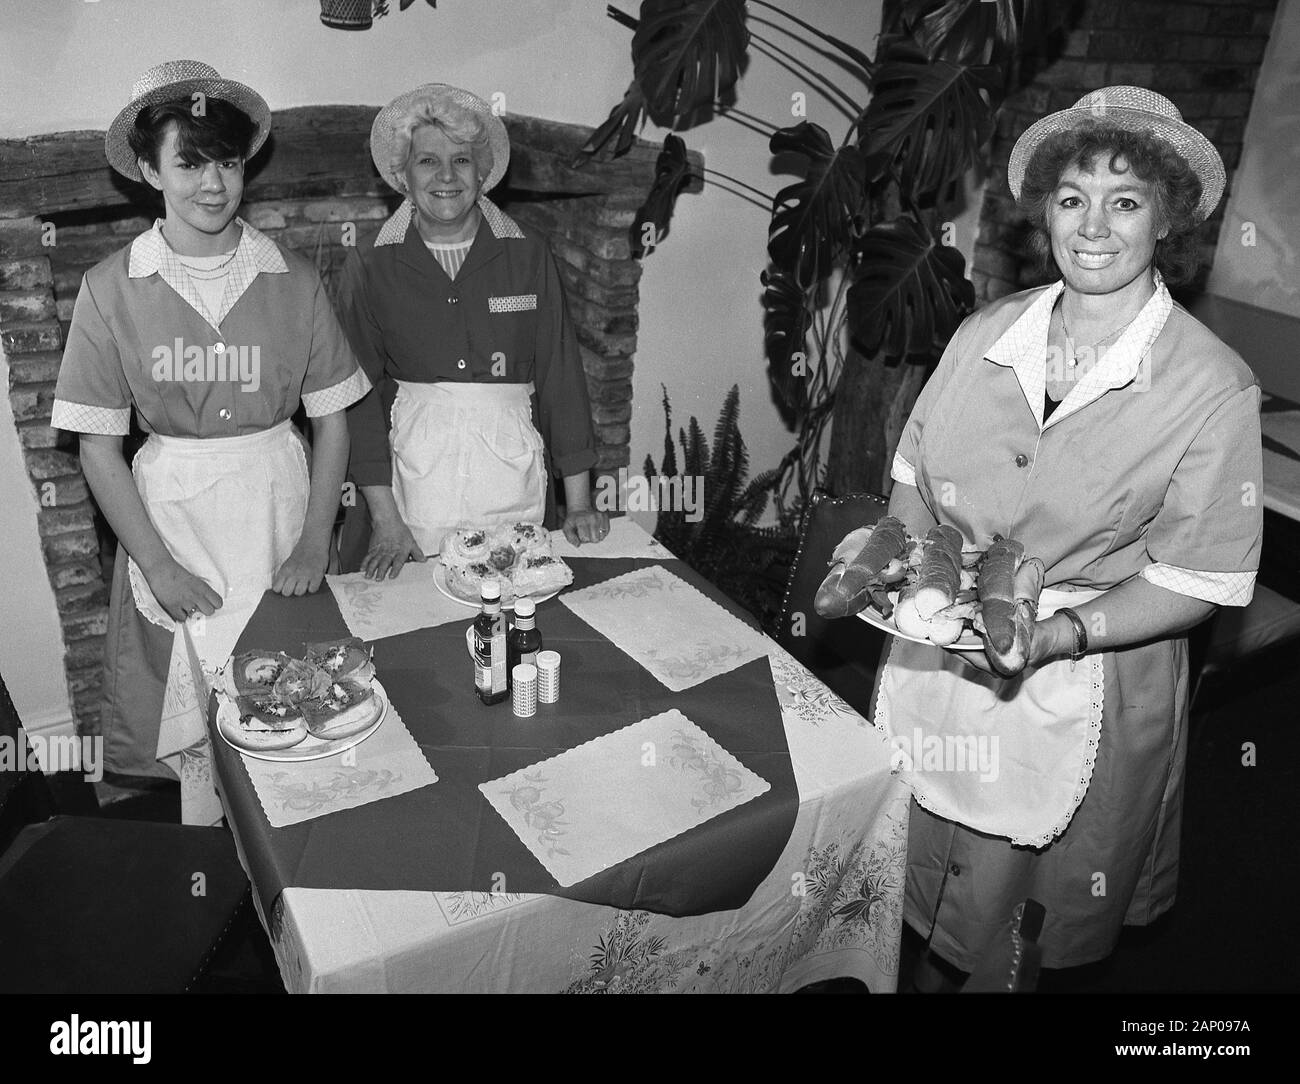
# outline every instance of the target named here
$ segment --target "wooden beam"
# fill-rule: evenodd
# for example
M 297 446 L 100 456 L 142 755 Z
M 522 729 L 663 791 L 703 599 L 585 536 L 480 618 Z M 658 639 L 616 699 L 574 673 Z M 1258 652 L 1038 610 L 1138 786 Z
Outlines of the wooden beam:
M 308 106 L 275 112 L 272 133 L 267 145 L 249 165 L 246 200 L 389 194 L 371 162 L 368 146 L 370 128 L 377 106 Z M 18 140 L 0 140 L 0 218 L 126 206 L 144 206 L 153 203 L 142 187 L 118 175 L 104 160 L 102 131 L 73 131 Z M 505 117 L 512 142 L 512 160 L 505 187 L 521 191 L 578 194 L 600 194 L 629 189 L 647 191 L 653 179 L 658 146 L 639 140 L 626 156 L 616 159 L 591 159 L 574 169 L 577 152 L 591 132 L 589 128 L 522 116 Z M 702 156 L 691 152 L 695 173 L 702 171 Z M 685 190 L 698 192 L 701 186 L 693 181 Z

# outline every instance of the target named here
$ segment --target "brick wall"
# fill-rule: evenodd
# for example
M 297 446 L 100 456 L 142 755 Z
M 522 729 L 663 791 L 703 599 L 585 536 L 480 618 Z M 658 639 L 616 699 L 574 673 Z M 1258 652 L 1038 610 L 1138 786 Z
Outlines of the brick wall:
M 1044 281 L 1025 256 L 1026 229 L 1006 185 L 1006 163 L 1016 139 L 1032 123 L 1047 113 L 1069 107 L 1087 92 L 1109 85 L 1141 85 L 1171 98 L 1187 122 L 1205 134 L 1221 152 L 1230 182 L 1240 156 L 1253 90 L 1272 25 L 1277 0 L 1235 0 L 1231 3 L 1192 3 L 1181 0 L 1086 0 L 1058 58 L 1043 66 L 1035 78 L 1004 104 L 993 146 L 971 273 L 979 304 Z M 1188 292 L 1199 292 L 1212 261 L 1227 195 L 1201 229 L 1203 274 Z
M 123 202 L 139 194 L 103 178 L 102 135 L 70 132 L 65 136 L 3 144 L 0 151 L 22 162 L 36 180 L 8 189 L 0 182 L 0 340 L 11 368 L 9 395 L 30 479 L 42 504 L 38 521 L 44 555 L 63 627 L 66 665 L 79 732 L 97 733 L 109 576 L 115 543 L 99 516 L 80 470 L 75 436 L 49 428 L 51 405 L 68 323 L 84 272 L 151 225 L 153 208 Z M 619 162 L 595 162 L 576 172 L 569 166 L 589 130 L 530 118 L 508 118 L 512 141 L 511 185 L 492 194 L 505 210 L 549 236 L 566 288 L 586 374 L 598 444 L 597 476 L 628 465 L 633 361 L 636 345 L 639 263 L 631 258 L 628 230 L 651 182 L 656 148 L 641 145 Z M 252 176 L 241 215 L 278 242 L 315 261 L 328 285 L 333 285 L 346 257 L 344 225 L 358 244 L 374 236 L 399 199 L 375 178 L 364 143 L 355 132 L 331 130 L 332 109 L 339 111 L 340 123 L 355 127 L 348 106 L 296 110 L 283 153 L 295 167 Z M 302 161 L 337 160 L 350 157 L 311 177 L 302 176 Z M 91 180 L 65 181 L 69 158 L 83 163 Z M 45 165 L 27 163 L 41 154 L 48 158 Z M 362 110 L 365 130 L 373 113 Z M 279 114 L 276 132 L 286 133 Z
M 66 668 L 73 709 L 82 733 L 98 733 L 98 704 L 102 687 L 102 653 L 107 621 L 108 588 L 101 575 L 94 508 L 78 462 L 75 439 L 48 427 L 63 338 L 57 319 L 49 248 L 42 245 L 42 223 L 34 217 L 0 220 L 0 343 L 10 366 L 9 397 L 28 473 L 39 500 L 38 526 L 44 556 L 64 634 Z

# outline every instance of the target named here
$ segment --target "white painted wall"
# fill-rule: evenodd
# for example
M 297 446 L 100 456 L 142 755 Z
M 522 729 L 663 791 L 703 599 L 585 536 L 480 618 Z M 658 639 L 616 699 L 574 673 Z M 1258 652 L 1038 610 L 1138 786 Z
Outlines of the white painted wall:
M 1208 287 L 1211 293 L 1290 316 L 1300 316 L 1300 90 L 1300 0 L 1281 0 L 1255 89 L 1241 161 L 1231 181 L 1231 190 Z
M 503 91 L 508 109 L 571 123 L 599 124 L 630 82 L 630 33 L 605 16 L 605 0 L 481 0 L 432 9 L 421 3 L 380 20 L 367 32 L 346 33 L 323 28 L 313 0 L 0 0 L 0 138 L 76 129 L 104 129 L 125 100 L 132 80 L 147 67 L 167 59 L 193 56 L 257 88 L 273 108 L 330 103 L 380 104 L 422 81 L 449 81 L 485 95 Z M 695 413 L 709 432 L 731 384 L 741 384 L 741 421 L 755 473 L 774 464 L 794 442 L 771 402 L 764 373 L 759 273 L 765 265 L 767 213 L 711 186 L 702 195 L 682 197 L 669 239 L 647 262 L 641 286 L 641 320 L 635 378 L 631 463 L 638 471 L 648 451 L 660 457 L 663 436 L 660 384 L 667 386 L 678 420 Z M 846 123 L 811 86 L 757 53 L 740 87 L 739 107 L 781 125 L 792 123 L 791 94 L 808 94 L 808 117 L 841 137 Z M 731 121 L 719 120 L 685 135 L 689 147 L 703 151 L 708 165 L 774 194 L 783 181 L 770 174 L 765 140 Z M 789 5 L 800 17 L 873 53 L 880 20 L 880 0 L 797 0 Z M 757 32 L 789 45 L 785 35 L 756 23 Z M 635 15 L 636 0 L 617 5 Z M 662 139 L 662 133 L 648 127 L 645 138 Z
M 72 732 L 73 720 L 63 662 L 62 636 L 54 595 L 44 566 L 37 527 L 38 504 L 34 488 L 28 478 L 11 410 L 0 409 L 0 574 L 0 669 L 27 733 Z M 0 349 L 0 388 L 8 393 L 10 370 L 8 359 Z

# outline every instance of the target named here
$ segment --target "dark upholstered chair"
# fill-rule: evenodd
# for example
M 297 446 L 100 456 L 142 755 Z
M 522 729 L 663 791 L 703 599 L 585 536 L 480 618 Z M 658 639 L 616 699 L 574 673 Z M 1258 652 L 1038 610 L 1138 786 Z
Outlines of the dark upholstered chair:
M 886 635 L 857 618 L 830 620 L 819 617 L 813 608 L 813 599 L 829 568 L 831 554 L 840 541 L 852 530 L 875 523 L 888 511 L 885 498 L 867 493 L 834 498 L 818 491 L 804 514 L 800 539 L 782 607 L 777 639 L 784 647 L 862 715 L 869 716 L 870 698 Z
M 961 989 L 961 993 L 1032 993 L 1036 989 L 1041 963 L 1041 948 L 1037 943 L 1046 914 L 1044 907 L 1033 899 L 1027 899 L 1017 906 L 1009 922 L 986 949 Z
M 223 938 L 252 904 L 248 881 L 239 863 L 231 835 L 226 830 L 82 816 L 52 816 L 55 802 L 40 772 L 27 772 L 21 764 L 18 771 L 0 771 L 0 974 L 0 993 L 178 993 L 195 989 Z M 5 684 L 0 678 L 0 736 L 16 743 L 22 727 Z

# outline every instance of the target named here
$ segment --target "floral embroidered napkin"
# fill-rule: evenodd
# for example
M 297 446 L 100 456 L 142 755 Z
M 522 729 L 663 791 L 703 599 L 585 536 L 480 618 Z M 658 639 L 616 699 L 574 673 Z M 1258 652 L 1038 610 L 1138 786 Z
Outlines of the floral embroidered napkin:
M 636 570 L 559 597 L 564 604 L 673 691 L 681 691 L 767 654 L 767 640 L 679 577 L 659 565 Z
M 381 727 L 355 747 L 324 759 L 289 763 L 262 760 L 240 754 L 271 827 L 283 827 L 405 793 L 434 783 L 439 779 L 392 704 Z
M 472 609 L 446 596 L 435 585 L 433 575 L 437 562 L 434 558 L 422 563 L 408 562 L 396 579 L 368 580 L 360 573 L 327 576 L 327 581 L 350 632 L 367 642 L 457 620 L 465 620 L 473 616 Z
M 206 826 L 220 823 L 224 813 L 212 778 L 206 720 L 208 697 L 215 673 L 223 666 L 260 600 L 254 599 L 237 603 L 230 600 L 212 616 L 195 615 L 175 629 L 162 710 L 156 756 L 178 776 L 181 786 L 181 823 Z
M 662 560 L 673 557 L 670 552 L 634 521 L 625 516 L 609 520 L 609 535 L 599 543 L 586 543 L 576 547 L 568 541 L 561 530 L 551 531 L 552 549 L 554 556 L 566 560 L 574 557 L 589 558 L 641 558 Z
M 679 711 L 672 709 L 591 741 L 542 762 L 479 786 L 480 791 L 561 886 L 567 887 L 767 792 L 771 784 L 745 767 Z

